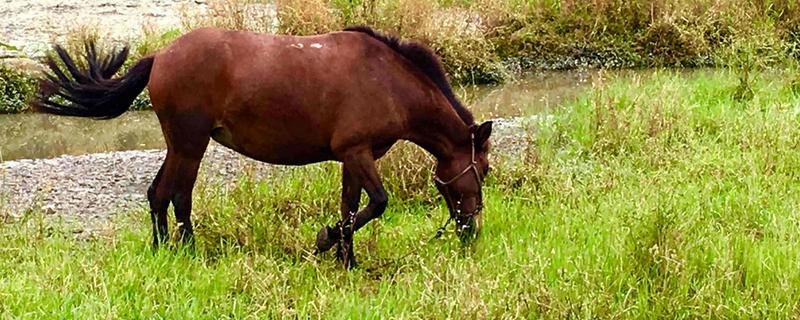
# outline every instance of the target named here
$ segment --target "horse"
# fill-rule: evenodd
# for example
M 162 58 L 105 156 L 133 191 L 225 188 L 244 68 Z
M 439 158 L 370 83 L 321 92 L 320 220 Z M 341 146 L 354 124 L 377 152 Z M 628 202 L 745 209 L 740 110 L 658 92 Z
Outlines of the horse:
M 114 77 L 127 60 L 128 46 L 106 53 L 98 52 L 94 41 L 85 41 L 85 62 L 79 64 L 58 44 L 45 60 L 47 67 L 31 106 L 37 112 L 98 119 L 112 119 L 126 112 L 136 97 L 147 87 L 166 142 L 167 155 L 147 192 L 155 249 L 168 240 L 167 210 L 171 201 L 181 241 L 193 244 L 193 226 L 190 218 L 193 190 L 201 160 L 211 139 L 243 155 L 266 163 L 297 166 L 325 161 L 342 162 L 340 219 L 334 226 L 323 226 L 317 235 L 315 252 L 325 252 L 336 246 L 336 256 L 348 268 L 356 267 L 352 235 L 370 221 L 381 216 L 389 202 L 375 164 L 398 140 L 410 141 L 432 154 L 436 161 L 433 180 L 446 205 L 461 240 L 478 237 L 482 223 L 482 184 L 489 171 L 488 153 L 492 121 L 476 124 L 473 116 L 455 96 L 439 57 L 425 44 L 381 33 L 365 26 L 356 26 L 330 33 L 307 36 L 275 35 L 211 28 L 196 29 L 183 35 L 155 53 L 138 60 L 122 76 Z M 359 211 L 361 192 L 367 192 L 369 203 Z

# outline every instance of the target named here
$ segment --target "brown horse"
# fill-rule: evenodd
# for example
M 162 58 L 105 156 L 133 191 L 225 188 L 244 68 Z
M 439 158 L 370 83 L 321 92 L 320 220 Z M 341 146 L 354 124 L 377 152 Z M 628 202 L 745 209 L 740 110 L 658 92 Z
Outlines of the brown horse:
M 193 232 L 190 216 L 192 193 L 200 163 L 210 139 L 249 157 L 272 164 L 299 165 L 330 160 L 343 162 L 341 220 L 334 226 L 321 228 L 317 238 L 317 250 L 322 253 L 337 245 L 338 257 L 349 267 L 355 266 L 352 243 L 353 233 L 383 213 L 388 200 L 374 163 L 400 139 L 411 141 L 431 153 L 437 160 L 434 178 L 463 239 L 478 236 L 482 203 L 481 184 L 489 169 L 487 154 L 492 122 L 475 125 L 472 115 L 454 96 L 438 57 L 423 45 L 380 34 L 367 27 L 352 27 L 339 32 L 313 36 L 286 36 L 214 29 L 199 29 L 186 34 L 155 54 L 137 61 L 124 76 L 112 78 L 127 58 L 127 48 L 107 56 L 97 53 L 93 43 L 86 42 L 86 67 L 79 65 L 59 46 L 54 47 L 61 63 L 49 56 L 47 63 L 51 71 L 42 81 L 40 90 L 32 105 L 37 111 L 61 115 L 110 119 L 123 114 L 138 94 L 147 86 L 167 144 L 167 156 L 147 193 L 153 226 L 153 246 L 158 247 L 167 237 L 167 209 L 171 200 L 183 241 L 192 242 Z M 362 190 L 369 195 L 369 204 L 357 211 Z

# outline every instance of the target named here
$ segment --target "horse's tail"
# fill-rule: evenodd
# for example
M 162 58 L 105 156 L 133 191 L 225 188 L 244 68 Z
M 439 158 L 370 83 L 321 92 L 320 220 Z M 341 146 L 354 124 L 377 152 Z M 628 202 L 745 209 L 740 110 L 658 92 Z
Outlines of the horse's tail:
M 121 50 L 110 55 L 98 55 L 94 42 L 88 40 L 85 44 L 86 54 L 86 67 L 77 65 L 63 47 L 57 45 L 54 49 L 57 54 L 63 69 L 53 56 L 48 56 L 46 63 L 50 70 L 40 81 L 40 87 L 38 92 L 31 102 L 31 106 L 35 111 L 67 116 L 90 117 L 98 119 L 111 119 L 123 114 L 147 85 L 154 60 L 152 56 L 144 58 L 136 62 L 125 75 L 112 79 L 113 75 L 121 68 L 129 53 L 129 49 L 125 47 Z

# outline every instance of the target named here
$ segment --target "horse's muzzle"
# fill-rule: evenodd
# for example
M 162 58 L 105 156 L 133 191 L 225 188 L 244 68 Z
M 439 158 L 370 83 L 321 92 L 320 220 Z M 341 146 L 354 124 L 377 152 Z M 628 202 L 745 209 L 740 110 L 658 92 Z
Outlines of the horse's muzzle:
M 461 216 L 457 216 L 455 219 L 456 223 L 456 234 L 459 238 L 463 246 L 464 245 L 468 245 L 478 238 L 482 225 L 482 216 L 479 210 L 473 214 Z

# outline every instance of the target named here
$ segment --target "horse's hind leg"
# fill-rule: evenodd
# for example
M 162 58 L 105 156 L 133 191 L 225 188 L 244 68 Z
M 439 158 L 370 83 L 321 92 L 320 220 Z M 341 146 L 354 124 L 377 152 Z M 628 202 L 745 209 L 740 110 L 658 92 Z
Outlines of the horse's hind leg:
M 148 189 L 147 193 L 150 209 L 151 219 L 153 226 L 153 247 L 157 248 L 162 242 L 166 240 L 168 234 L 167 213 L 169 203 L 169 199 L 163 196 L 159 197 L 157 190 L 161 180 L 166 164 L 166 160 L 162 165 L 152 183 Z
M 167 158 L 148 193 L 151 209 L 151 218 L 153 222 L 153 244 L 156 248 L 168 238 L 167 218 L 167 208 L 170 201 L 172 201 L 179 230 L 182 240 L 187 243 L 193 240 L 193 228 L 190 217 L 192 196 L 192 191 L 196 178 L 202 155 L 191 157 L 168 150 Z
M 190 216 L 192 205 L 192 193 L 203 154 L 193 156 L 188 156 L 184 155 L 180 157 L 178 168 L 172 201 L 181 238 L 184 243 L 193 243 L 193 227 Z
M 163 219 L 153 219 L 159 222 L 154 231 L 154 243 L 157 247 L 159 241 L 163 241 L 166 236 L 166 208 L 170 200 L 173 205 L 180 235 L 184 243 L 189 243 L 193 242 L 193 228 L 190 216 L 192 204 L 192 193 L 201 161 L 210 139 L 210 121 L 203 121 L 199 119 L 191 119 L 195 121 L 175 122 L 164 122 L 164 132 L 175 133 L 170 135 L 165 135 L 168 147 L 167 156 L 159 175 L 157 175 L 157 184 L 152 194 L 151 207 L 156 206 L 159 210 L 163 204 L 163 212 L 159 211 L 157 217 L 163 217 Z M 161 221 L 164 221 L 162 230 Z

